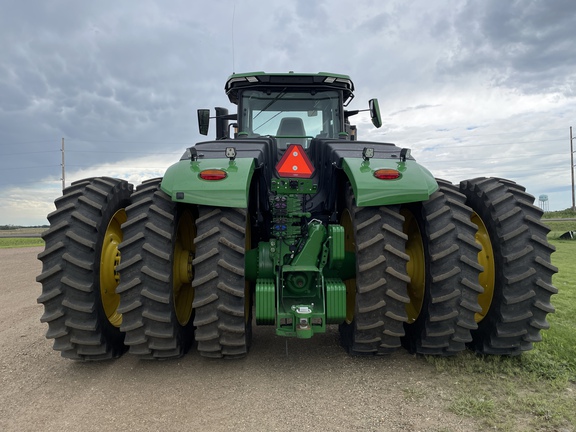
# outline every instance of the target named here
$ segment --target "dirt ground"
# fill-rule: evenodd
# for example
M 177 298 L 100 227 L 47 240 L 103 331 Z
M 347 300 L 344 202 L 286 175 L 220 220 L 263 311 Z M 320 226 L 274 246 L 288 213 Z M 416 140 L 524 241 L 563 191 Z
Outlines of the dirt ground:
M 349 357 L 339 345 L 337 328 L 308 340 L 288 340 L 275 336 L 272 327 L 255 327 L 252 350 L 246 359 L 231 361 L 209 360 L 192 351 L 181 359 L 161 362 L 146 362 L 129 355 L 113 361 L 97 363 L 79 363 L 64 359 L 51 348 L 52 342 L 44 338 L 47 326 L 39 321 L 44 309 L 35 302 L 42 288 L 34 280 L 42 267 L 36 256 L 42 248 L 0 249 L 0 431 L 96 431 L 115 429 L 146 431 L 220 431 L 224 430 L 245 431 L 463 431 L 480 430 L 472 419 L 458 417 L 447 410 L 451 398 L 442 384 L 448 377 L 437 372 L 423 360 L 401 351 L 389 357 Z

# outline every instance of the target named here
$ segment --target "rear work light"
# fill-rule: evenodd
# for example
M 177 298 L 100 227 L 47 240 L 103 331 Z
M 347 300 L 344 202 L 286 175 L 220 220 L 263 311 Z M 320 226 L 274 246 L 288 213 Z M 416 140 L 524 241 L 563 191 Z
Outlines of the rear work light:
M 199 177 L 204 180 L 212 181 L 216 181 L 225 179 L 227 177 L 227 173 L 225 171 L 217 169 L 206 169 L 208 170 L 204 170 L 199 173 Z
M 374 171 L 373 175 L 378 179 L 383 180 L 394 180 L 400 178 L 401 175 L 400 172 L 394 169 L 379 169 L 375 171 Z
M 276 169 L 280 177 L 289 178 L 311 178 L 315 170 L 306 153 L 302 146 L 297 144 L 290 144 L 284 154 L 276 166 Z

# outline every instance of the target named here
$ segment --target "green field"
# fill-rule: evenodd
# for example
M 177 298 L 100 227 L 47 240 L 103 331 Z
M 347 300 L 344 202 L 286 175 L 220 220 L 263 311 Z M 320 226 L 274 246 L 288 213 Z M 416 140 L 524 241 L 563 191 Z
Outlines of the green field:
M 544 219 L 555 218 L 576 218 L 576 212 L 575 212 L 571 210 L 573 209 L 569 208 L 564 210 L 558 211 L 548 211 L 544 213 L 543 217 Z
M 0 238 L 0 248 L 18 248 L 25 247 L 44 246 L 44 241 L 39 237 L 26 238 L 14 237 L 7 238 Z
M 44 242 L 41 238 L 41 235 L 47 228 L 36 228 L 18 227 L 15 228 L 0 230 L 0 248 L 16 248 L 27 247 L 44 246 Z
M 552 221 L 542 220 L 551 230 L 547 237 L 550 239 L 557 239 L 563 234 L 568 231 L 576 231 L 576 221 Z
M 427 357 L 427 361 L 434 365 L 439 372 L 445 374 L 450 400 L 450 408 L 454 413 L 475 418 L 491 430 L 506 431 L 572 431 L 576 430 L 576 268 L 575 264 L 576 241 L 550 240 L 557 250 L 552 256 L 552 261 L 560 270 L 552 279 L 559 292 L 551 298 L 557 312 L 548 316 L 550 329 L 542 332 L 543 341 L 535 344 L 534 349 L 518 357 L 481 357 L 468 352 L 449 358 Z

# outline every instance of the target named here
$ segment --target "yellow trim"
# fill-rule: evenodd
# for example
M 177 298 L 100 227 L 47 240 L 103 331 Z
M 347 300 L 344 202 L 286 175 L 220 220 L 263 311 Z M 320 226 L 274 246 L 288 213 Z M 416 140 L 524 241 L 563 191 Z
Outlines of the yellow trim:
M 405 208 L 400 211 L 405 218 L 403 230 L 408 237 L 406 244 L 406 252 L 410 258 L 406 266 L 407 272 L 410 278 L 410 282 L 408 285 L 408 292 L 410 301 L 405 307 L 408 317 L 408 324 L 413 323 L 418 317 L 422 309 L 424 299 L 426 283 L 426 265 L 422 235 L 416 219 L 412 212 Z
M 122 320 L 122 315 L 117 312 L 120 301 L 120 296 L 115 292 L 119 282 L 119 275 L 116 271 L 116 267 L 120 262 L 120 253 L 117 247 L 123 238 L 123 234 L 121 226 L 127 219 L 126 213 L 124 209 L 119 209 L 110 220 L 106 230 L 104 236 L 100 261 L 100 292 L 103 309 L 108 320 L 114 327 L 120 327 Z
M 478 214 L 474 212 L 471 216 L 471 220 L 478 228 L 475 238 L 478 243 L 482 246 L 482 250 L 478 254 L 478 262 L 483 266 L 484 270 L 479 276 L 479 283 L 484 289 L 483 293 L 478 296 L 478 302 L 481 308 L 481 312 L 475 314 L 475 320 L 478 324 L 486 316 L 492 303 L 494 293 L 495 279 L 495 264 L 494 253 L 487 228 Z
M 192 304 L 194 297 L 194 290 L 191 283 L 193 276 L 193 270 L 192 261 L 195 250 L 194 239 L 196 235 L 196 229 L 192 215 L 190 211 L 186 210 L 180 216 L 176 233 L 175 240 L 173 266 L 173 300 L 176 316 L 179 323 L 183 326 L 187 324 L 192 314 Z

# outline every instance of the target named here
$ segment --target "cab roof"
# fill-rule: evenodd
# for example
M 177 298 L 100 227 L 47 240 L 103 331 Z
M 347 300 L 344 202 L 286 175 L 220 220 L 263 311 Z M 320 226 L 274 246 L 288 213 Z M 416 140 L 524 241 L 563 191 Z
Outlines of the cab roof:
M 354 85 L 350 77 L 346 75 L 323 72 L 315 73 L 296 73 L 292 72 L 284 73 L 269 73 L 261 72 L 254 72 L 234 74 L 229 77 L 225 86 L 225 90 L 231 103 L 238 104 L 238 91 L 244 89 L 268 89 L 273 91 L 280 89 L 291 89 L 298 91 L 309 89 L 334 89 L 344 91 L 344 101 L 353 98 Z

